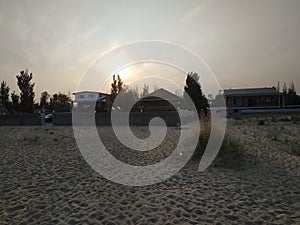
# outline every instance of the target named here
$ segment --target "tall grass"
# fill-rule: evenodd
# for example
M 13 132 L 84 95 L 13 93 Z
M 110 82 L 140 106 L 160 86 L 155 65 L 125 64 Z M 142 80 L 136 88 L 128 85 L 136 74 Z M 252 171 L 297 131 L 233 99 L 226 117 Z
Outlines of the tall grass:
M 239 139 L 227 133 L 225 133 L 224 139 L 218 154 L 213 163 L 214 166 L 228 168 L 236 169 L 240 168 L 243 163 L 244 159 L 244 150 L 241 143 L 240 143 Z M 200 116 L 201 124 L 201 129 L 198 144 L 193 156 L 194 159 L 200 159 L 202 156 L 204 152 L 208 142 L 211 132 L 211 121 L 202 116 Z

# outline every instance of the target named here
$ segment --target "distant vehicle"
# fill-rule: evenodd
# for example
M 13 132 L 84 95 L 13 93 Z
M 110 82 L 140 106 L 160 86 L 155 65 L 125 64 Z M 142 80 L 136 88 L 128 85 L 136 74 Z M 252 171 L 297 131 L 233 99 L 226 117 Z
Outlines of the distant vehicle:
M 53 121 L 53 114 L 51 113 L 47 114 L 45 117 L 45 121 L 48 122 L 52 123 Z

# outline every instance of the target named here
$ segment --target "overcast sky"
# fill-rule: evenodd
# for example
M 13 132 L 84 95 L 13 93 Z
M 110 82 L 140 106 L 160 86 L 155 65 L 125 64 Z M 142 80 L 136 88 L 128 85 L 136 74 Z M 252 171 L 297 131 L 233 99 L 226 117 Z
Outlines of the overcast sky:
M 300 92 L 300 0 L 232 0 L 186 1 L 179 0 L 161 1 L 100 1 L 73 0 L 67 1 L 49 0 L 23 1 L 0 0 L 0 81 L 6 80 L 12 90 L 17 90 L 15 75 L 21 70 L 28 69 L 33 72 L 37 95 L 45 89 L 52 94 L 59 91 L 64 92 L 74 92 L 82 76 L 89 65 L 105 52 L 116 47 L 130 42 L 144 40 L 160 40 L 172 42 L 184 46 L 199 55 L 210 67 L 214 72 L 222 88 L 255 87 L 260 87 L 277 85 L 277 81 L 284 82 L 294 81 L 297 91 Z M 179 75 L 173 78 L 183 85 L 184 77 Z M 132 75 L 127 77 L 127 83 L 139 78 Z

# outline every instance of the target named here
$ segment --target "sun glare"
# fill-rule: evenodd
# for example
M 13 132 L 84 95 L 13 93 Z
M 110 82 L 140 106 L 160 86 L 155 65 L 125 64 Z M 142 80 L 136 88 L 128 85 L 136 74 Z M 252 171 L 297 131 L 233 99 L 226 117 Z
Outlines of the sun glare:
M 125 70 L 122 70 L 119 72 L 118 73 L 123 80 L 125 81 L 128 77 L 128 73 L 127 69 L 123 69 Z

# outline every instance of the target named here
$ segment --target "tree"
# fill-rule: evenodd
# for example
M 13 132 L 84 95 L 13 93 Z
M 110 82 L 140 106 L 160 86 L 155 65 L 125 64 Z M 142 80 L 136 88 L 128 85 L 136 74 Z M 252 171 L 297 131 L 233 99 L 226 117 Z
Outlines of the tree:
M 141 98 L 143 98 L 147 95 L 149 94 L 149 85 L 145 84 L 144 83 L 143 89 L 141 94 Z
M 111 101 L 113 102 L 118 94 L 120 93 L 124 86 L 124 84 L 119 75 L 118 73 L 117 78 L 117 80 L 115 75 L 113 75 L 113 81 L 111 85 Z
M 71 109 L 72 103 L 71 97 L 67 94 L 62 93 L 58 92 L 60 93 L 55 93 L 50 99 L 50 109 L 56 111 L 69 111 Z
M 286 82 L 284 82 L 283 87 L 283 95 L 286 95 L 288 91 L 287 88 Z
M 289 86 L 289 89 L 285 92 L 284 97 L 285 105 L 300 105 L 300 96 L 298 95 L 297 94 L 295 89 L 294 82 L 292 81 Z
M 27 70 L 23 71 L 20 71 L 20 74 L 16 76 L 17 80 L 17 84 L 21 92 L 20 93 L 20 101 L 21 111 L 24 112 L 32 112 L 34 103 L 35 92 L 34 91 L 34 83 L 32 83 L 32 73 L 29 74 Z
M 191 72 L 187 74 L 186 82 L 186 86 L 184 88 L 184 97 L 186 100 L 187 102 L 187 95 L 190 97 L 194 104 L 198 113 L 203 112 L 207 113 L 207 110 L 209 106 L 208 101 L 204 94 L 203 95 L 202 90 L 199 81 L 199 76 L 198 74 L 194 72 Z
M 41 93 L 40 102 L 40 106 L 45 112 L 45 108 L 47 111 L 49 107 L 49 103 L 50 93 L 49 95 L 47 91 L 45 91 Z
M 14 112 L 18 112 L 19 110 L 20 98 L 15 92 L 14 90 L 12 94 L 11 92 L 11 102 L 12 100 L 11 107 L 11 111 Z
M 296 95 L 296 93 L 293 80 L 292 80 L 290 85 L 289 92 L 295 93 Z
M 9 105 L 9 92 L 10 88 L 9 87 L 5 81 L 4 80 L 1 84 L 1 88 L 0 92 L 1 102 L 0 101 L 1 106 L 7 109 L 7 108 Z

